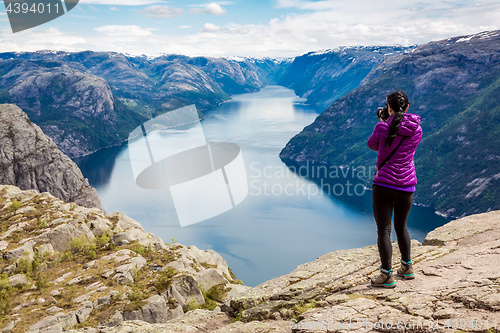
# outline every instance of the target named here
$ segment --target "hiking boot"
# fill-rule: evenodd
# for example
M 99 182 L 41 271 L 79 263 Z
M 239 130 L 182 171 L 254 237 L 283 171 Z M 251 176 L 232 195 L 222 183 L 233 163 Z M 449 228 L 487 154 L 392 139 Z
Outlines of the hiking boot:
M 381 273 L 379 277 L 371 280 L 371 285 L 375 287 L 393 288 L 396 287 L 396 283 L 393 276 L 392 271 L 392 269 L 388 270 L 381 268 Z
M 412 268 L 412 264 L 411 260 L 407 262 L 406 262 L 401 259 L 401 266 L 397 271 L 398 276 L 399 276 L 405 279 L 413 279 L 416 277 Z

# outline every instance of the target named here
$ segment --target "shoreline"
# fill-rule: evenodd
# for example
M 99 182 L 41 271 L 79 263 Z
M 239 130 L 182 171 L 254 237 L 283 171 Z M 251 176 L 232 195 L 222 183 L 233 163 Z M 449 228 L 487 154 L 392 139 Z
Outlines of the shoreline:
M 347 173 L 342 171 L 343 178 L 348 180 L 355 179 L 359 180 L 363 185 L 365 191 L 372 191 L 372 187 L 364 185 L 369 181 L 371 182 L 371 177 L 365 179 L 361 179 L 357 177 L 346 177 L 355 173 L 357 169 L 362 168 L 366 170 L 366 166 L 361 166 L 355 167 L 348 165 L 339 165 L 341 166 L 332 165 L 322 161 L 313 161 L 309 160 L 301 161 L 285 158 L 280 157 L 281 161 L 289 168 L 289 166 L 294 164 L 299 167 L 307 167 L 318 168 L 322 167 L 337 168 L 342 170 L 347 169 Z M 417 202 L 414 200 L 412 205 L 427 208 L 433 209 L 435 214 L 451 221 L 465 217 L 465 216 L 459 217 L 445 214 L 439 211 L 435 208 L 430 205 L 425 204 Z M 316 178 L 311 178 L 307 176 L 303 176 L 299 174 L 297 176 L 305 178 L 311 180 Z M 311 173 L 314 175 L 314 171 Z M 418 189 L 418 183 L 417 186 Z

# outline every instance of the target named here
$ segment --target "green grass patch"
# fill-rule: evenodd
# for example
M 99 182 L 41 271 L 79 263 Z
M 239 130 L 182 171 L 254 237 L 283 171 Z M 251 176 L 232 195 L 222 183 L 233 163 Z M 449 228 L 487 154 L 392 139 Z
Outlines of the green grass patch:
M 313 300 L 313 301 L 296 305 L 292 308 L 292 311 L 294 312 L 294 316 L 293 314 L 292 319 L 294 319 L 298 321 L 301 314 L 312 308 L 315 308 L 317 303 L 317 302 Z
M 160 293 L 164 292 L 169 288 L 173 281 L 173 277 L 177 275 L 179 272 L 175 269 L 170 267 L 165 270 L 158 272 L 158 276 L 157 280 L 153 283 L 154 288 Z
M 22 207 L 22 203 L 20 201 L 16 200 L 14 200 L 9 206 L 8 208 L 11 212 L 16 213 L 16 211 Z

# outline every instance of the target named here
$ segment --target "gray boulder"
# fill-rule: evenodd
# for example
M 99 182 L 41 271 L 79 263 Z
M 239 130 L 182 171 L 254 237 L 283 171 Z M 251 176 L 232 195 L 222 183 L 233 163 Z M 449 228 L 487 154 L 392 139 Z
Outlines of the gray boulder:
M 111 229 L 112 225 L 107 219 L 104 219 L 98 216 L 92 215 L 92 217 L 88 223 L 87 224 L 87 225 L 94 235 L 95 236 L 99 236 L 105 233 Z
M 63 331 L 62 325 L 58 323 L 58 324 L 53 325 L 42 329 L 37 332 L 38 333 L 62 333 Z
M 185 252 L 189 254 L 196 259 L 199 263 L 204 264 L 204 263 L 212 265 L 218 265 L 228 267 L 227 263 L 223 257 L 218 253 L 212 250 L 208 250 L 204 251 L 199 249 L 195 246 L 189 246 L 189 247 L 181 249 L 181 252 Z
M 33 246 L 35 245 L 35 241 L 29 241 L 22 245 L 22 246 L 7 252 L 4 256 L 5 259 L 8 260 L 24 257 L 29 260 L 33 260 L 34 256 Z
M 125 245 L 137 241 L 141 246 L 149 247 L 154 250 L 166 249 L 167 247 L 163 241 L 160 238 L 156 237 L 151 233 L 145 231 L 140 223 L 120 212 L 114 212 L 105 216 L 111 221 L 116 220 L 116 224 L 113 230 L 115 234 L 112 239 L 113 243 L 117 245 Z
M 37 250 L 38 255 L 42 255 L 47 254 L 49 255 L 54 253 L 54 249 L 52 245 L 53 244 L 48 243 L 46 244 L 42 244 L 35 246 L 36 252 Z
M 123 320 L 141 320 L 150 323 L 164 323 L 176 317 L 175 315 L 175 311 L 173 311 L 168 308 L 164 298 L 158 295 L 156 295 L 151 297 L 146 300 L 148 303 L 139 310 L 129 311 L 123 313 Z
M 138 255 L 137 257 L 130 258 L 128 263 L 120 266 L 115 269 L 116 275 L 114 275 L 112 279 L 117 279 L 120 283 L 125 284 L 132 283 L 134 282 L 133 275 L 135 271 L 138 271 L 148 263 L 142 256 Z
M 75 315 L 78 322 L 78 323 L 82 323 L 88 320 L 93 309 L 93 303 L 90 301 L 86 301 L 84 302 L 83 302 L 81 307 L 77 310 L 76 309 Z
M 184 253 L 181 252 L 181 254 L 179 258 L 178 258 L 174 261 L 170 262 L 163 267 L 162 270 L 166 270 L 170 268 L 173 268 L 180 272 L 185 272 L 189 274 L 194 275 L 196 274 L 196 270 L 192 267 L 194 266 L 198 268 L 198 269 L 202 269 L 203 267 L 198 264 L 199 265 L 196 265 L 192 258 L 188 254 Z
M 173 299 L 183 307 L 187 306 L 185 305 L 193 302 L 196 304 L 201 305 L 205 304 L 205 300 L 202 293 L 197 281 L 190 275 L 183 275 L 174 280 L 171 285 L 168 289 L 163 295 L 166 299 Z
M 61 327 L 61 331 L 69 329 L 77 324 L 76 316 L 73 311 L 69 314 L 64 313 L 60 312 L 62 313 L 57 313 L 53 315 L 42 319 L 28 328 L 32 331 L 40 333 L 45 332 L 50 332 L 52 331 L 57 332 L 59 326 Z
M 104 324 L 104 326 L 112 327 L 118 325 L 124 321 L 123 316 L 123 315 L 120 311 L 116 310 L 114 315 L 111 317 L 109 321 Z
M 39 241 L 51 243 L 54 250 L 59 251 L 67 251 L 69 248 L 69 244 L 71 240 L 77 237 L 85 236 L 87 239 L 91 240 L 95 238 L 94 235 L 87 225 L 83 223 L 77 223 L 74 221 L 66 224 L 62 224 L 53 229 L 50 230 L 35 238 L 39 240 Z
M 129 217 L 122 213 L 117 211 L 106 215 L 106 217 L 110 220 L 117 220 L 116 224 L 116 228 L 122 230 L 120 231 L 125 231 L 134 228 L 136 228 L 142 231 L 144 231 L 142 225 L 138 222 Z
M 205 291 L 207 291 L 214 286 L 221 284 L 225 284 L 229 282 L 228 281 L 219 270 L 211 268 L 201 271 L 195 276 L 195 280 L 202 286 Z
M 180 250 L 181 256 L 185 257 L 184 261 L 188 260 L 187 266 L 192 266 L 192 259 L 194 259 L 203 267 L 209 265 L 219 270 L 229 278 L 230 275 L 227 263 L 221 255 L 216 252 L 212 250 L 208 250 L 204 251 L 199 249 L 195 246 L 191 246 L 187 247 L 182 247 Z
M 236 298 L 237 297 L 242 296 L 248 292 L 252 289 L 252 287 L 241 285 L 233 284 L 227 285 L 228 288 L 230 288 L 230 290 L 226 296 L 226 299 Z
M 23 274 L 18 274 L 11 276 L 8 280 L 8 284 L 12 287 L 21 287 L 27 285 L 29 282 L 28 278 Z

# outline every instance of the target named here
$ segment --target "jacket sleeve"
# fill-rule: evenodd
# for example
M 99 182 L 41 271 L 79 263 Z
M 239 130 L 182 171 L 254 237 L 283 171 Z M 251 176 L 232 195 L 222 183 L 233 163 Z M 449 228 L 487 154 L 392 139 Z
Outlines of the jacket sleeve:
M 378 151 L 379 142 L 378 137 L 378 131 L 379 133 L 377 126 L 378 128 L 379 124 L 377 124 L 374 129 L 371 135 L 368 140 L 368 146 L 371 150 Z
M 417 140 L 417 144 L 421 142 L 423 135 L 423 131 L 421 127 L 422 126 L 419 126 L 416 132 L 418 142 Z

